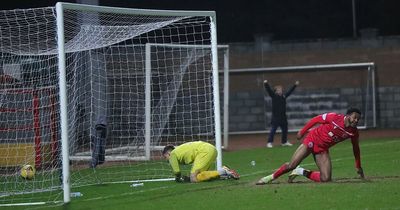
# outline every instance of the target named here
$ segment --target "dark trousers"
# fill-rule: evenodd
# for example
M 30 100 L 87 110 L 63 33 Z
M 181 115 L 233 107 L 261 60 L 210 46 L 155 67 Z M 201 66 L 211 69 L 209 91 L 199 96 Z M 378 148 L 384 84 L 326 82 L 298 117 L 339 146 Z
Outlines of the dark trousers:
M 90 167 L 94 168 L 99 164 L 103 164 L 105 161 L 105 153 L 106 135 L 107 131 L 105 125 L 96 125 L 96 132 L 95 136 L 92 136 L 91 146 L 92 148 L 92 160 L 90 164 Z
M 271 123 L 271 128 L 268 139 L 268 143 L 272 143 L 274 139 L 274 136 L 278 127 L 280 127 L 282 131 L 282 138 L 281 140 L 282 144 L 283 144 L 287 142 L 288 126 L 287 122 L 283 122 L 285 123 Z

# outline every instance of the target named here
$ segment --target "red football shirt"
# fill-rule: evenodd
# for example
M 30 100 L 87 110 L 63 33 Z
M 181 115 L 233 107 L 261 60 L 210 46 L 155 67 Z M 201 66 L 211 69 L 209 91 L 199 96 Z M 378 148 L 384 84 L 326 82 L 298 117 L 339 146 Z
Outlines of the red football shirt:
M 319 115 L 311 119 L 304 127 L 299 133 L 303 136 L 310 129 L 307 138 L 311 138 L 314 143 L 319 146 L 317 147 L 328 149 L 334 145 L 351 137 L 353 147 L 353 151 L 356 161 L 356 167 L 359 168 L 361 167 L 360 158 L 360 153 L 358 140 L 359 136 L 358 129 L 350 126 L 345 128 L 345 118 L 348 116 L 344 115 L 335 113 L 324 113 L 326 114 Z M 315 124 L 321 124 L 317 127 L 311 129 Z

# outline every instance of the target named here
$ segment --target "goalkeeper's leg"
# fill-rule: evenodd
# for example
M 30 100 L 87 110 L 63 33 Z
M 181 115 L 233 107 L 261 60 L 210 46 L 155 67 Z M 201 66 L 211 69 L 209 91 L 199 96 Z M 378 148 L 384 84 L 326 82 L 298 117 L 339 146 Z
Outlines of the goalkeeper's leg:
M 198 173 L 196 177 L 198 182 L 206 181 L 216 179 L 220 177 L 220 173 L 217 171 L 204 171 L 199 173 Z
M 206 181 L 214 179 L 219 178 L 220 174 L 218 171 L 209 171 L 209 170 L 211 166 L 214 162 L 217 156 L 217 152 L 215 148 L 216 147 L 204 147 L 206 148 L 202 148 L 202 152 L 197 155 L 193 163 L 193 165 L 191 171 L 191 177 L 194 176 L 196 180 L 196 182 L 199 182 Z
M 211 180 L 213 179 L 222 178 L 227 179 L 231 178 L 235 179 L 239 179 L 240 176 L 239 175 L 236 171 L 225 166 L 223 168 L 217 171 L 203 171 L 197 174 L 196 177 L 196 178 L 198 182 Z

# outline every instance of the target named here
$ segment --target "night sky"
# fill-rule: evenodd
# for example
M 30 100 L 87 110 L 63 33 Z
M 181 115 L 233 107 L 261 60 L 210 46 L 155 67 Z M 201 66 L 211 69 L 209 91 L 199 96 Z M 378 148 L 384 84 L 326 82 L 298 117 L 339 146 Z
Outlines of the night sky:
M 99 5 L 149 9 L 172 9 L 195 10 L 214 10 L 217 14 L 218 40 L 220 43 L 243 42 L 254 41 L 254 34 L 267 33 L 273 34 L 273 40 L 288 40 L 338 38 L 349 38 L 353 37 L 353 25 L 352 0 L 262 0 L 237 1 L 233 0 L 137 0 L 99 0 Z M 356 6 L 356 20 L 357 29 L 374 28 L 379 29 L 379 35 L 400 35 L 400 0 L 355 0 Z M 0 9 L 30 8 L 49 6 L 54 6 L 57 1 L 49 0 L 12 0 L 8 1 L 8 5 L 2 5 Z M 76 1 L 67 0 L 66 2 L 74 2 Z

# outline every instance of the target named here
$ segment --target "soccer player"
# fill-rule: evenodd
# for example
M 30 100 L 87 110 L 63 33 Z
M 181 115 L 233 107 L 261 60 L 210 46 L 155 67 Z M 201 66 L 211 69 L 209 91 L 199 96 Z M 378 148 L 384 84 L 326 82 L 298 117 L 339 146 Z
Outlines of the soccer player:
M 217 152 L 216 148 L 212 145 L 206 142 L 200 141 L 195 141 L 182 144 L 176 147 L 169 145 L 165 146 L 163 150 L 163 157 L 168 160 L 170 164 L 175 175 L 175 181 L 180 182 L 200 182 L 220 178 L 228 178 L 239 179 L 240 175 L 234 170 L 224 166 L 220 170 L 216 171 L 209 171 L 209 169 L 214 162 L 217 156 Z M 190 173 L 190 177 L 182 176 L 180 168 L 180 164 L 193 164 Z
M 295 177 L 300 175 L 304 176 L 313 181 L 318 182 L 327 182 L 331 181 L 332 172 L 332 166 L 329 154 L 329 148 L 340 142 L 350 138 L 352 143 L 354 158 L 355 156 L 355 167 L 360 178 L 364 178 L 364 174 L 361 165 L 359 143 L 359 135 L 357 127 L 361 114 L 360 110 L 356 108 L 351 108 L 347 110 L 346 115 L 334 113 L 326 113 L 312 118 L 297 134 L 297 139 L 299 140 L 307 133 L 301 145 L 297 149 L 293 155 L 290 162 L 284 164 L 272 174 L 260 179 L 256 184 L 260 185 L 270 183 L 282 175 L 292 170 L 293 170 L 289 177 L 289 182 L 292 182 Z M 311 171 L 297 166 L 310 154 L 313 154 L 315 162 L 319 169 L 319 171 Z M 319 126 L 311 130 L 313 126 L 319 124 Z
M 299 84 L 299 81 L 296 81 L 295 83 L 287 92 L 283 93 L 283 87 L 280 85 L 275 86 L 273 91 L 268 82 L 268 80 L 264 80 L 264 87 L 270 96 L 272 100 L 272 110 L 271 125 L 271 129 L 268 138 L 267 147 L 272 149 L 273 145 L 274 136 L 278 127 L 280 127 L 282 131 L 281 144 L 283 146 L 292 146 L 292 144 L 287 141 L 288 127 L 288 122 L 286 112 L 286 100 L 291 94 Z

